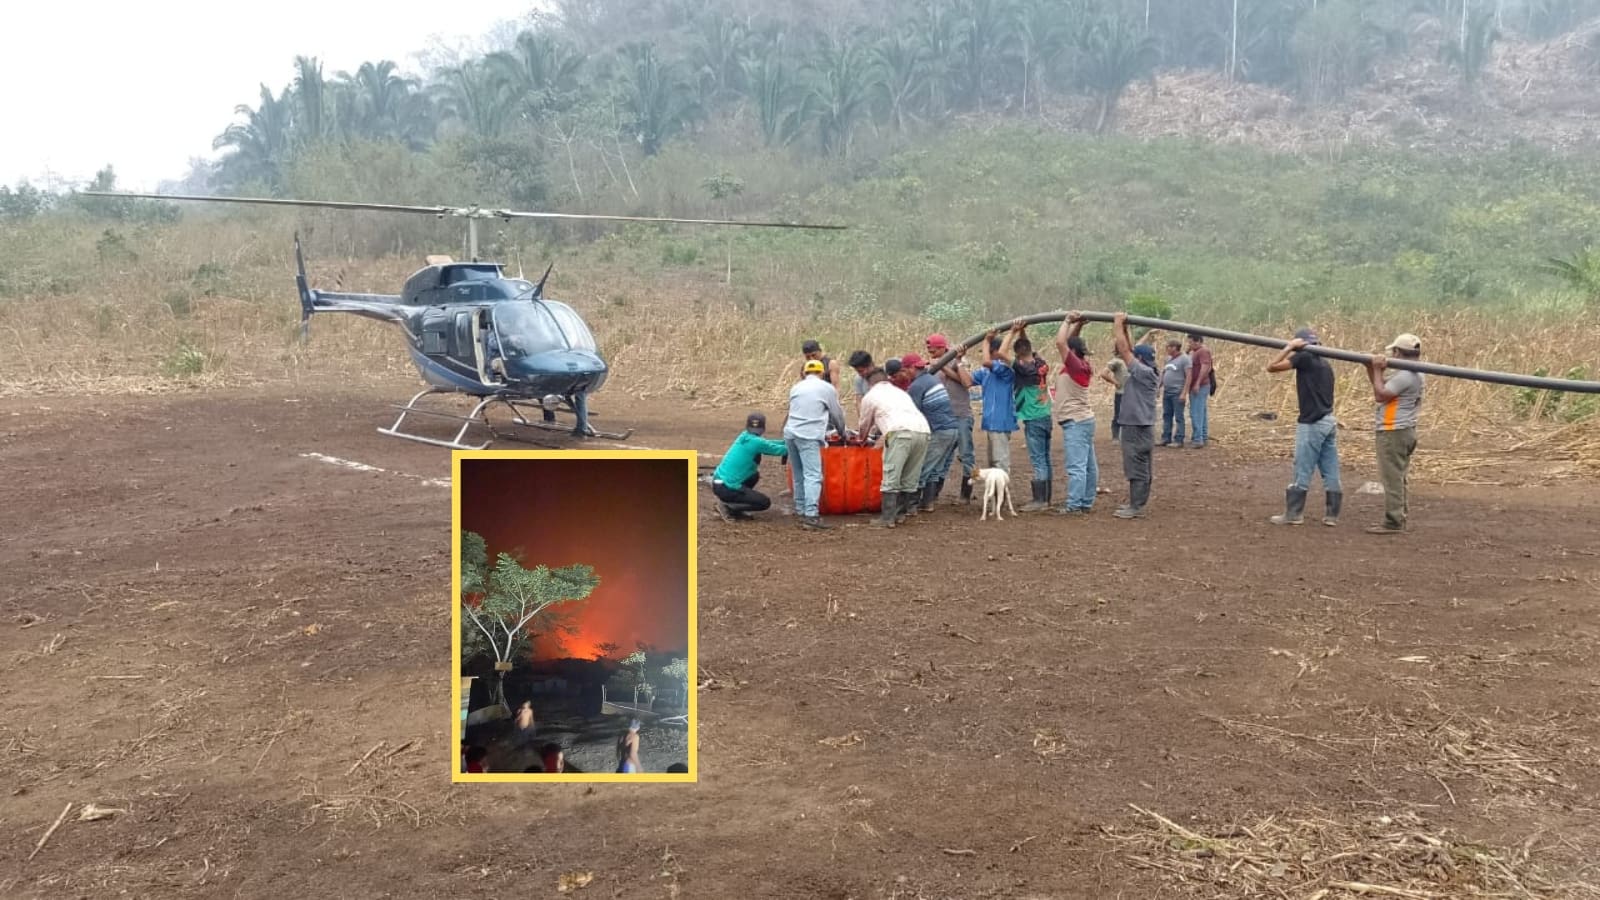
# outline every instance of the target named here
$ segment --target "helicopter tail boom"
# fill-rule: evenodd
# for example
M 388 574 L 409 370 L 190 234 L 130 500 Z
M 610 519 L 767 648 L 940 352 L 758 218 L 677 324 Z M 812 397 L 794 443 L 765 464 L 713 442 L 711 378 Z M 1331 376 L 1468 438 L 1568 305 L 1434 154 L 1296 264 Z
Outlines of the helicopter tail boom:
M 399 305 L 400 295 L 335 292 L 321 291 L 310 288 L 299 237 L 297 232 L 294 239 L 295 258 L 297 270 L 295 278 L 301 307 L 301 321 L 300 334 L 302 341 L 307 337 L 310 318 L 314 312 L 344 312 L 382 321 L 402 321 L 406 316 Z

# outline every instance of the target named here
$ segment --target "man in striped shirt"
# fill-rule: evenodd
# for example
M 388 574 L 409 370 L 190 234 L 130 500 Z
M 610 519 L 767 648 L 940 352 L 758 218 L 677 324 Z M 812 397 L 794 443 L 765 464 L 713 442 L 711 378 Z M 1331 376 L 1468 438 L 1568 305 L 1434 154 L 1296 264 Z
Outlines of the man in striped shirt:
M 1408 477 L 1410 462 L 1417 445 L 1416 431 L 1424 389 L 1424 379 L 1421 373 L 1396 369 L 1385 375 L 1388 359 L 1384 356 L 1375 356 L 1367 363 L 1376 405 L 1376 451 L 1381 479 L 1385 492 L 1385 517 L 1383 523 L 1366 529 L 1371 534 L 1397 534 L 1406 531 L 1408 519 Z M 1421 359 L 1421 341 L 1416 335 L 1406 333 L 1400 335 L 1385 348 L 1385 353 L 1407 360 Z

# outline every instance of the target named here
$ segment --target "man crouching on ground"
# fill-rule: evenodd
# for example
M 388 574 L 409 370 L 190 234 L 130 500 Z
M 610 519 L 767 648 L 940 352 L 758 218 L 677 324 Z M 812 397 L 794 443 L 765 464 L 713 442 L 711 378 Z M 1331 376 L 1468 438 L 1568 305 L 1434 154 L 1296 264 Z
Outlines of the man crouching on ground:
M 759 412 L 751 412 L 747 418 L 746 426 L 727 450 L 713 473 L 712 490 L 718 500 L 718 512 L 725 521 L 746 520 L 751 518 L 750 513 L 767 510 L 771 504 L 770 498 L 755 489 L 760 477 L 759 467 L 762 455 L 780 457 L 780 464 L 787 464 L 787 449 L 785 443 L 764 438 L 767 417 Z

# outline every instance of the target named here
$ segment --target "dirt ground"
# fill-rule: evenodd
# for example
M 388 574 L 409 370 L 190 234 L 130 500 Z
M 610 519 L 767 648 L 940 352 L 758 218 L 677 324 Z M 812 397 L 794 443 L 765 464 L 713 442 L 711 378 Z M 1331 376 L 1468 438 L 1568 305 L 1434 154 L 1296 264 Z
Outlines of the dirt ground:
M 1109 517 L 1126 484 L 1102 429 L 1102 480 L 1115 491 L 1086 522 L 1046 515 L 979 524 L 977 508 L 950 504 L 887 533 L 859 525 L 812 535 L 781 515 L 742 525 L 719 522 L 703 494 L 700 521 L 700 781 L 693 785 L 452 785 L 448 451 L 377 435 L 410 381 L 340 391 L 285 385 L 174 396 L 0 401 L 0 563 L 8 582 L 0 603 L 0 897 L 556 897 L 563 873 L 592 874 L 571 896 L 725 898 L 1356 897 L 1344 884 L 1383 883 L 1398 856 L 1378 843 L 1302 852 L 1267 836 L 1290 822 L 1380 843 L 1382 826 L 1464 843 L 1431 863 L 1443 886 L 1403 896 L 1461 896 L 1484 851 L 1502 855 L 1531 896 L 1586 897 L 1600 847 L 1600 678 L 1594 662 L 1600 637 L 1600 485 L 1572 481 L 1549 487 L 1416 486 L 1414 534 L 1389 539 L 1361 534 L 1382 500 L 1352 490 L 1376 474 L 1364 454 L 1349 453 L 1346 524 L 1278 530 L 1264 521 L 1280 505 L 1288 461 L 1241 461 L 1226 447 L 1231 421 L 1214 413 L 1215 447 L 1157 457 L 1154 517 L 1131 523 Z M 745 410 L 693 411 L 619 395 L 596 401 L 605 425 L 636 424 L 630 445 L 722 452 Z M 121 812 L 81 821 L 88 803 Z M 29 858 L 68 803 L 71 814 Z

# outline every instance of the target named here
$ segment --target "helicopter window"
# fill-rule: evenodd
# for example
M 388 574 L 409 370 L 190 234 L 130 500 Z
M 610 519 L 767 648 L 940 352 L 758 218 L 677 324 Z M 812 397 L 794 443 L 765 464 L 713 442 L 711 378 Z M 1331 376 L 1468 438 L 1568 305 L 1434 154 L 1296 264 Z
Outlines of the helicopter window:
M 492 306 L 495 329 L 504 353 L 508 358 L 518 358 L 554 349 L 566 349 L 568 344 L 555 319 L 542 303 L 508 302 Z
M 547 306 L 563 332 L 569 349 L 596 351 L 597 347 L 591 332 L 575 311 L 565 304 L 553 301 L 545 301 Z

